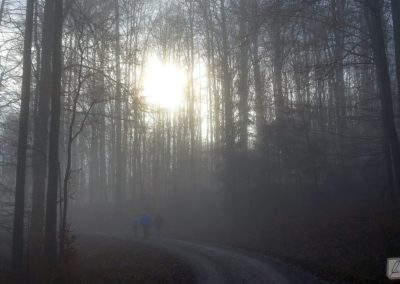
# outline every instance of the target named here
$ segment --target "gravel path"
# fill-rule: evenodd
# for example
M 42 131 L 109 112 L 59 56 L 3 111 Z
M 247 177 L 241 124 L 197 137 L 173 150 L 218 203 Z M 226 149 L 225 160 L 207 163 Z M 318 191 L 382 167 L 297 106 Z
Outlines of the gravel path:
M 144 243 L 153 247 L 164 250 L 180 258 L 190 267 L 194 274 L 195 279 L 195 283 L 205 284 L 212 283 L 217 283 L 221 284 L 226 283 L 234 284 L 239 283 L 312 283 L 324 283 L 312 275 L 304 272 L 295 267 L 277 259 L 256 253 L 234 249 L 228 249 L 207 244 L 170 239 L 158 239 L 154 238 L 149 240 L 135 240 L 134 242 Z

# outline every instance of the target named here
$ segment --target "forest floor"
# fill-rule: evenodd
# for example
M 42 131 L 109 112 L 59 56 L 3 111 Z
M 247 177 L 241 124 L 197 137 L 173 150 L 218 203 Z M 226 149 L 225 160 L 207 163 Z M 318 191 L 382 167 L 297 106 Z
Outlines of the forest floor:
M 119 239 L 91 236 L 79 236 L 77 243 L 77 247 L 79 252 L 81 283 L 153 283 L 187 283 L 189 284 L 193 282 L 193 277 L 191 272 L 189 266 L 176 257 L 166 252 L 144 244 L 140 244 Z
M 255 220 L 261 223 L 255 224 L 249 224 L 249 228 L 216 221 L 208 223 L 209 217 L 189 218 L 178 221 L 176 217 L 165 215 L 165 233 L 168 237 L 202 243 L 206 242 L 228 248 L 237 248 L 273 256 L 287 263 L 293 264 L 299 268 L 331 283 L 387 283 L 386 272 L 386 260 L 390 257 L 400 257 L 400 207 L 395 204 L 389 204 L 372 199 L 345 203 L 327 205 L 319 204 L 307 213 L 296 210 L 281 210 L 282 214 L 270 214 L 272 219 L 260 218 Z M 98 211 L 79 212 L 75 221 L 76 231 L 86 230 L 95 233 L 118 232 L 123 235 L 133 234 L 128 222 L 123 226 L 110 228 L 110 224 L 119 224 L 107 219 L 103 227 L 90 225 L 93 216 L 103 216 Z
M 58 267 L 52 283 L 63 284 L 102 284 L 114 283 L 135 284 L 163 284 L 174 283 L 178 284 L 182 283 L 189 284 L 194 282 L 193 275 L 188 265 L 175 256 L 167 252 L 142 243 L 137 243 L 108 237 L 79 235 L 67 252 L 68 257 L 64 257 Z M 9 261 L 3 255 L 0 259 L 5 266 L 0 269 L 0 283 L 5 284 L 14 284 L 15 282 L 7 271 Z
M 174 237 L 220 244 L 227 248 L 234 247 L 263 253 L 292 264 L 304 271 L 308 271 L 329 283 L 389 283 L 385 275 L 387 258 L 400 256 L 400 244 L 399 240 L 400 232 L 400 210 L 381 210 L 366 214 L 334 218 L 327 218 L 322 215 L 314 217 L 313 222 L 302 222 L 298 219 L 282 220 L 280 226 L 278 221 L 272 226 L 263 227 L 258 231 L 253 228 L 246 230 L 227 226 L 224 230 L 204 232 L 193 230 L 192 234 L 171 234 Z M 69 253 L 68 263 L 69 271 L 61 266 L 58 271 L 61 278 L 57 283 L 64 283 L 61 276 L 71 279 L 70 283 L 194 283 L 194 278 L 190 266 L 174 254 L 144 243 L 98 236 L 78 235 L 77 239 L 73 242 L 72 249 Z M 4 254 L 0 252 L 0 283 L 12 283 L 3 278 L 7 262 L 4 258 Z
M 297 264 L 332 283 L 386 283 L 390 281 L 386 278 L 386 262 L 388 257 L 400 257 L 400 244 L 399 240 L 400 234 L 400 212 L 396 210 L 380 211 L 368 214 L 351 216 L 344 218 L 319 220 L 316 216 L 315 222 L 294 227 L 293 231 L 287 231 L 284 237 L 276 238 L 265 246 L 267 253 L 276 254 L 290 262 Z
M 226 245 L 262 252 L 293 264 L 331 283 L 389 283 L 386 274 L 386 262 L 388 257 L 400 257 L 400 209 L 390 210 L 381 209 L 367 214 L 333 218 L 325 218 L 321 216 L 315 216 L 313 222 L 301 220 L 295 218 L 283 220 L 281 226 L 279 222 L 256 230 L 254 228 L 246 230 L 228 229 L 219 236 L 219 240 L 209 240 L 219 242 Z

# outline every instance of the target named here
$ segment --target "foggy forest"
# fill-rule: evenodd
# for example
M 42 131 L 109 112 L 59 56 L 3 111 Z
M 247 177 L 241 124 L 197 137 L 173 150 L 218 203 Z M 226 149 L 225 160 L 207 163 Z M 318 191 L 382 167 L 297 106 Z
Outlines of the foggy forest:
M 400 128 L 400 0 L 0 0 L 0 283 L 369 283 L 387 283 L 400 277 L 400 150 L 398 134 Z

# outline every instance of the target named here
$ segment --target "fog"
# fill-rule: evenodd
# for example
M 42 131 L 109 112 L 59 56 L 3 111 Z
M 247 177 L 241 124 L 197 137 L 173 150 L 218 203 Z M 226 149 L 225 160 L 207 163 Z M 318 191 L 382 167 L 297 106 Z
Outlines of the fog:
M 177 283 L 243 283 L 265 283 L 264 273 L 279 284 L 291 274 L 290 282 L 375 282 L 398 276 L 387 259 L 400 255 L 399 232 L 400 151 L 398 137 L 400 69 L 400 8 L 396 1 L 373 1 L 173 0 L 165 1 L 45 0 L 7 1 L 0 2 L 0 275 L 0 282 L 13 283 Z M 242 276 L 235 275 L 236 265 L 243 266 Z M 215 267 L 217 272 L 203 271 L 197 267 Z M 262 269 L 251 266 L 252 261 L 259 261 Z M 128 274 L 143 275 L 132 280 Z M 114 272 L 104 277 L 101 270 Z M 216 256 L 201 257 L 214 251 Z M 108 263 L 118 263 L 123 258 L 118 268 Z

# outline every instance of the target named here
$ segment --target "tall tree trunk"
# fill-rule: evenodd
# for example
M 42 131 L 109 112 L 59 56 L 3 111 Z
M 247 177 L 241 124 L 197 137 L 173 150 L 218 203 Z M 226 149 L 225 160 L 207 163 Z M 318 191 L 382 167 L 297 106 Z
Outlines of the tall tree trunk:
M 88 164 L 89 174 L 89 202 L 92 204 L 98 202 L 99 193 L 98 188 L 99 190 L 99 161 L 98 154 L 99 156 L 98 146 L 99 136 L 98 138 L 97 120 L 97 116 L 96 119 L 92 119 L 91 126 L 91 137 L 89 161 L 88 160 L 89 166 Z
M 228 36 L 226 26 L 225 0 L 220 0 L 220 4 L 222 27 L 222 64 L 222 82 L 223 94 L 225 110 L 225 140 L 227 152 L 227 156 L 233 153 L 234 143 L 234 130 L 233 109 L 233 105 L 231 91 L 231 77 L 229 67 L 229 53 Z
M 4 11 L 6 0 L 2 0 L 0 6 L 0 25 L 1 25 L 2 20 L 4 12 Z
M 61 103 L 61 88 L 62 66 L 62 37 L 63 15 L 63 0 L 54 0 L 54 32 L 53 55 L 53 69 L 51 107 L 50 132 L 49 135 L 49 170 L 47 194 L 45 234 L 45 253 L 47 260 L 47 265 L 50 270 L 55 266 L 57 259 L 57 199 L 59 179 L 59 133 L 60 125 Z
M 109 172 L 107 170 L 107 162 L 106 139 L 106 99 L 105 76 L 103 72 L 100 72 L 97 82 L 99 85 L 99 92 L 97 96 L 98 103 L 96 107 L 97 113 L 96 120 L 98 123 L 97 135 L 98 141 L 98 148 L 97 152 L 98 158 L 98 179 L 97 183 L 98 189 L 98 196 L 97 200 L 103 202 L 107 200 L 107 192 L 108 185 Z M 105 59 L 105 48 L 102 44 L 97 51 L 98 55 L 99 64 L 98 66 L 99 70 L 104 70 L 106 64 Z
M 99 150 L 100 160 L 99 165 L 100 183 L 100 191 L 101 195 L 100 200 L 105 202 L 107 199 L 106 193 L 107 187 L 107 173 L 106 166 L 107 168 L 106 153 L 106 134 L 105 111 L 105 102 L 103 101 L 99 105 L 100 124 L 99 137 Z M 101 89 L 101 96 L 104 101 L 106 93 L 104 78 L 103 72 L 100 79 Z M 104 50 L 100 50 L 100 70 L 104 70 L 105 63 L 105 59 Z
M 384 151 L 387 153 L 386 159 L 391 160 L 392 164 L 394 177 L 397 185 L 397 190 L 400 191 L 400 152 L 398 140 L 398 136 L 396 130 L 394 118 L 389 70 L 386 53 L 386 49 L 384 37 L 384 32 L 382 20 L 382 9 L 383 1 L 373 0 L 367 0 L 365 3 L 367 21 L 369 25 L 372 46 L 378 81 L 377 81 L 380 93 L 381 106 L 382 110 L 382 119 L 384 131 L 384 138 L 388 148 L 390 148 Z M 390 173 L 387 175 L 390 177 Z
M 240 9 L 239 22 L 239 39 L 240 45 L 239 68 L 239 81 L 238 85 L 239 101 L 239 114 L 240 118 L 239 123 L 239 147 L 245 150 L 248 146 L 248 132 L 249 110 L 248 95 L 249 97 L 248 76 L 248 71 L 249 49 L 250 47 L 248 33 L 246 0 L 240 0 L 240 4 L 239 9 Z
M 119 1 L 117 0 L 115 3 L 115 33 L 116 39 L 115 43 L 116 77 L 116 93 L 115 102 L 116 136 L 115 143 L 116 141 L 115 150 L 116 167 L 115 170 L 115 204 L 117 212 L 121 210 L 122 200 L 122 159 L 121 155 L 122 140 L 121 105 L 122 96 L 121 93 L 121 74 L 120 53 L 121 55 L 120 46 L 120 22 Z
M 122 170 L 121 174 L 122 186 L 121 184 L 122 191 L 126 195 L 123 197 L 127 198 L 130 191 L 128 191 L 128 170 L 129 168 L 128 157 L 132 157 L 128 146 L 128 137 L 131 127 L 129 120 L 130 114 L 129 95 L 129 91 L 125 89 L 122 93 L 122 111 L 121 109 L 123 120 L 122 124 L 121 151 L 121 170 Z M 132 42 L 132 38 L 131 33 L 126 41 L 125 48 L 125 60 L 126 64 L 124 70 L 125 79 L 124 80 L 126 85 L 130 90 L 131 82 L 131 75 L 132 71 L 131 58 L 132 48 L 133 50 Z M 128 6 L 127 17 L 126 21 L 128 22 L 128 30 L 131 31 L 131 13 L 129 5 Z
M 334 41 L 335 39 L 334 52 L 335 78 L 334 89 L 335 106 L 336 114 L 336 130 L 339 134 L 343 133 L 346 127 L 346 100 L 345 96 L 344 67 L 343 53 L 344 49 L 344 44 L 342 28 L 343 26 L 344 16 L 343 16 L 345 5 L 345 0 L 333 0 L 332 6 L 333 12 L 332 12 L 334 24 Z
M 75 140 L 82 131 L 86 120 L 94 103 L 90 107 L 88 111 L 85 114 L 83 121 L 82 121 L 78 130 L 75 134 L 73 132 L 75 124 L 77 113 L 77 109 L 78 101 L 80 96 L 83 83 L 82 76 L 82 70 L 83 66 L 84 54 L 81 54 L 81 57 L 78 72 L 78 84 L 76 94 L 73 99 L 72 108 L 72 114 L 68 129 L 67 144 L 66 161 L 65 172 L 62 187 L 62 204 L 63 202 L 62 210 L 60 218 L 60 229 L 60 258 L 64 252 L 66 238 L 67 228 L 67 216 L 69 200 L 68 191 L 69 179 L 70 179 L 72 171 L 71 172 L 72 162 L 72 148 Z
M 222 33 L 222 85 L 225 113 L 225 188 L 228 199 L 230 208 L 234 214 L 236 222 L 238 221 L 237 217 L 236 202 L 238 201 L 237 197 L 235 177 L 234 140 L 234 129 L 233 106 L 231 91 L 231 76 L 229 68 L 229 50 L 228 37 L 226 25 L 226 21 L 225 0 L 220 0 L 221 25 Z
M 204 22 L 205 20 L 206 44 L 207 69 L 207 89 L 208 93 L 207 104 L 208 111 L 207 128 L 207 148 L 209 152 L 213 152 L 214 142 L 213 119 L 213 100 L 212 95 L 214 91 L 212 83 L 211 49 L 212 39 L 211 41 L 210 14 L 210 0 L 206 0 L 201 2 L 202 14 Z M 212 156 L 209 160 L 211 168 L 213 160 Z
M 324 82 L 318 73 L 319 72 L 314 72 L 314 81 L 316 82 L 315 95 L 317 99 L 317 103 L 318 127 L 320 129 L 324 132 L 326 127 L 326 113 L 327 115 L 326 108 L 324 102 L 324 92 L 325 94 Z M 316 64 L 317 66 L 322 64 L 321 54 L 321 50 L 316 50 L 315 53 L 315 58 Z
M 67 158 L 64 177 L 63 182 L 63 209 L 64 211 L 62 215 L 61 225 L 60 240 L 60 255 L 62 255 L 64 249 L 66 234 L 66 213 L 68 206 L 68 183 L 71 175 L 72 157 L 72 148 L 74 139 L 73 134 L 73 130 L 75 122 L 77 101 L 79 96 L 79 89 L 78 92 L 74 99 L 74 101 L 71 120 L 69 125 L 68 138 L 67 147 L 66 160 Z
M 33 35 L 33 42 L 36 52 L 36 69 L 34 73 L 35 83 L 38 87 L 40 82 L 40 78 L 39 74 L 41 73 L 41 51 L 40 38 L 38 29 L 39 15 L 39 6 L 38 1 L 34 1 L 34 14 Z M 33 117 L 36 117 L 37 115 L 39 96 L 39 89 L 40 88 L 36 87 L 34 93 L 34 99 L 33 103 L 32 112 Z
M 129 124 L 130 111 L 129 106 L 129 101 L 127 92 L 124 92 L 124 100 L 123 98 L 124 103 L 123 120 L 124 118 L 123 125 L 123 130 L 121 150 L 121 164 L 122 162 L 121 169 L 122 171 L 121 176 L 122 184 L 121 188 L 125 195 L 126 198 L 126 196 L 128 188 L 127 186 L 128 168 L 128 157 L 131 157 L 131 154 L 128 148 L 128 135 L 130 131 L 131 127 L 130 122 Z
M 34 122 L 33 143 L 33 155 L 32 159 L 33 169 L 32 207 L 31 220 L 31 228 L 30 239 L 31 255 L 36 257 L 31 261 L 34 266 L 39 263 L 38 259 L 42 254 L 44 222 L 45 202 L 45 183 L 47 172 L 48 118 L 49 120 L 49 104 L 51 93 L 51 84 L 52 80 L 51 67 L 53 32 L 53 14 L 54 2 L 51 0 L 46 0 L 44 10 L 44 15 L 42 35 L 42 49 L 38 97 L 38 107 Z
M 275 111 L 275 116 L 278 121 L 282 121 L 285 116 L 284 100 L 283 93 L 282 83 L 283 77 L 282 79 L 283 59 L 283 47 L 281 31 L 280 24 L 274 23 L 272 32 L 273 50 L 273 88 Z
M 393 30 L 395 53 L 396 71 L 397 85 L 398 107 L 398 111 L 400 114 L 400 2 L 397 0 L 391 0 L 392 17 L 393 23 Z
M 259 58 L 259 45 L 258 41 L 259 33 L 259 29 L 257 21 L 254 19 L 257 19 L 256 14 L 258 6 L 253 7 L 253 15 L 254 21 L 253 19 L 252 35 L 251 33 L 252 39 L 252 61 L 254 76 L 255 100 L 256 124 L 256 141 L 257 145 L 262 145 L 264 142 L 264 134 L 265 120 L 263 100 L 263 82 L 260 69 Z
M 27 144 L 29 123 L 30 85 L 31 87 L 31 62 L 32 54 L 31 50 L 32 46 L 33 28 L 33 20 L 34 0 L 27 0 L 26 15 L 24 41 L 23 68 L 21 95 L 21 105 L 19 121 L 18 147 L 17 152 L 16 186 L 15 193 L 14 221 L 13 226 L 12 260 L 13 268 L 19 270 L 22 268 L 23 260 L 24 234 L 24 220 L 25 198 L 26 159 Z M 4 0 L 3 0 L 1 8 L 2 10 L 4 5 Z
M 196 144 L 195 121 L 195 104 L 194 81 L 194 30 L 193 32 L 194 26 L 193 4 L 193 0 L 190 0 L 189 15 L 189 26 L 190 32 L 189 39 L 190 43 L 189 50 L 189 61 L 190 59 L 189 67 L 189 71 L 190 75 L 189 80 L 190 87 L 189 92 L 189 118 L 190 140 L 190 160 L 191 182 L 192 191 L 196 191 L 197 184 L 196 177 L 196 162 L 195 164 L 196 156 L 195 158 L 196 152 Z
M 208 67 L 209 71 L 209 83 L 211 93 L 210 96 L 210 100 L 213 104 L 210 104 L 210 126 L 212 134 L 212 141 L 210 141 L 213 149 L 219 149 L 221 143 L 220 126 L 220 96 L 217 87 L 217 80 L 215 58 L 215 44 L 213 18 L 210 0 L 207 0 L 205 10 L 207 27 L 209 54 L 208 53 L 209 65 Z

